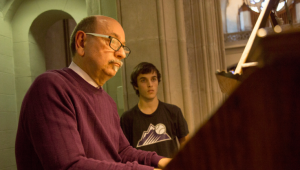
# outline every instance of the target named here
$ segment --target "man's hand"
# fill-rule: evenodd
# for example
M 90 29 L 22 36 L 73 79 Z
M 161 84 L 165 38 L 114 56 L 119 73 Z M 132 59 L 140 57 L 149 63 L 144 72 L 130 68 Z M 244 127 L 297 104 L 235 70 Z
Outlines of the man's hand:
M 162 169 L 173 159 L 169 158 L 162 158 L 158 163 L 158 168 Z

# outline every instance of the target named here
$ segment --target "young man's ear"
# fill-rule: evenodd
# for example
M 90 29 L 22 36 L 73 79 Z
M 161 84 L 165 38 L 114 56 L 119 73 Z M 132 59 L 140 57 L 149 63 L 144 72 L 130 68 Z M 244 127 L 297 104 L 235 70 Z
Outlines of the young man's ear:
M 134 89 L 137 90 L 138 90 L 138 87 L 134 86 Z
M 75 45 L 77 53 L 81 56 L 84 56 L 85 51 L 84 53 L 85 41 L 86 35 L 83 31 L 79 31 L 76 33 L 75 40 Z

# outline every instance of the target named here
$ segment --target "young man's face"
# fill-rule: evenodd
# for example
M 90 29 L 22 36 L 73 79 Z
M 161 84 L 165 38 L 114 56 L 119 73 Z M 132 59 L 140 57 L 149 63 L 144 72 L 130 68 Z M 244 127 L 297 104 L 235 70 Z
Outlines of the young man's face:
M 140 99 L 149 100 L 155 99 L 157 96 L 158 81 L 157 76 L 157 74 L 154 70 L 153 72 L 145 74 L 139 74 L 137 78 L 137 85 L 139 86 L 134 88 L 137 90 L 139 90 Z

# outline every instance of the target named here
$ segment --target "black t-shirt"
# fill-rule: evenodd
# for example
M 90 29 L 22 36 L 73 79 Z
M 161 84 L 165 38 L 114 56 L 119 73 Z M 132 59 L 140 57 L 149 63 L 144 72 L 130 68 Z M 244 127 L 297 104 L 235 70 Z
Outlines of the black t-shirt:
M 167 157 L 173 157 L 178 150 L 178 146 L 177 144 L 176 137 L 179 139 L 186 136 L 189 133 L 188 128 L 186 121 L 183 116 L 180 108 L 174 105 L 166 103 L 159 101 L 159 105 L 155 112 L 150 115 L 145 114 L 141 112 L 137 105 L 123 114 L 121 118 L 121 126 L 125 135 L 130 143 L 130 145 L 138 149 L 149 151 L 155 151 L 159 155 Z

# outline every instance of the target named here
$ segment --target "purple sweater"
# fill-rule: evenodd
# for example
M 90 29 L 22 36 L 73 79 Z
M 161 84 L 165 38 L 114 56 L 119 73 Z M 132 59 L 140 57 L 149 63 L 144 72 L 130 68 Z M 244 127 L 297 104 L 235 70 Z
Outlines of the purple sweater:
M 119 119 L 115 102 L 112 99 L 103 89 L 98 89 L 90 85 L 71 69 L 65 68 L 66 69 L 47 72 L 37 77 L 25 96 L 22 105 L 17 134 L 15 151 L 18 170 L 40 170 L 45 169 L 54 170 L 67 169 L 90 170 L 108 170 L 122 169 L 126 170 L 137 169 L 150 170 L 157 166 L 158 162 L 162 157 L 153 152 L 148 152 L 134 149 L 129 144 L 120 127 Z

